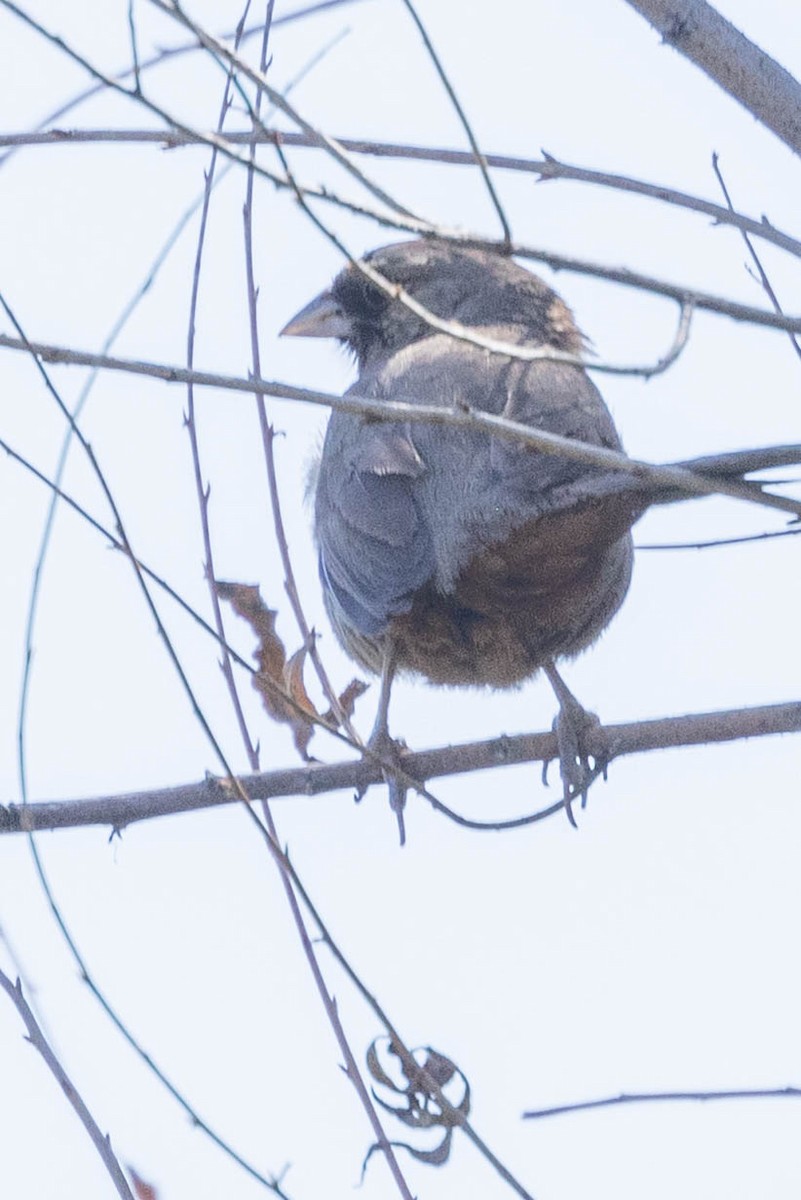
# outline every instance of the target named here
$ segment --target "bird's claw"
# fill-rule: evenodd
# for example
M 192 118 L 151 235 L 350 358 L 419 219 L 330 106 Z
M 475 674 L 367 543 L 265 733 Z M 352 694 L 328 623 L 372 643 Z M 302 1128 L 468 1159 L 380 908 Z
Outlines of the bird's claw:
M 580 796 L 582 808 L 586 805 L 588 788 L 600 772 L 606 779 L 607 758 L 588 753 L 587 746 L 591 736 L 596 735 L 601 723 L 597 715 L 586 710 L 571 696 L 569 700 L 563 699 L 553 726 L 557 741 L 565 811 L 571 826 L 578 828 L 573 809 L 573 801 Z M 542 777 L 546 779 L 547 763 Z
M 404 741 L 391 737 L 387 729 L 374 729 L 367 744 L 367 748 L 380 758 L 383 762 L 388 764 L 388 769 L 383 770 L 384 779 L 387 785 L 390 806 L 397 818 L 400 846 L 404 845 L 406 840 L 404 815 L 408 786 L 399 773 L 403 770 L 401 760 L 401 752 L 407 748 Z M 360 800 L 366 790 L 366 787 L 357 792 L 356 799 Z M 398 768 L 397 772 L 391 769 L 392 764 Z

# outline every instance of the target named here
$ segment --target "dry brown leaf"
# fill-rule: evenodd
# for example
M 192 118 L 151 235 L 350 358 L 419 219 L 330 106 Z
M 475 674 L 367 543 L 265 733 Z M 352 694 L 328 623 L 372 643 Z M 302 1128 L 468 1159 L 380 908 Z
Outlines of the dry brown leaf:
M 216 587 L 219 596 L 228 602 L 236 613 L 247 621 L 259 640 L 254 655 L 258 668 L 252 679 L 253 685 L 260 694 L 267 713 L 276 721 L 290 726 L 296 748 L 305 761 L 309 760 L 308 745 L 318 721 L 337 727 L 339 723 L 332 709 L 322 716 L 311 700 L 306 689 L 303 672 L 308 655 L 313 643 L 313 635 L 289 658 L 275 627 L 277 611 L 264 604 L 258 585 L 218 581 Z M 368 686 L 355 678 L 338 698 L 341 709 L 349 718 L 356 700 Z
M 395 1066 L 405 1082 L 397 1082 L 382 1064 L 379 1055 L 379 1044 L 384 1044 L 386 1039 L 376 1039 L 368 1049 L 366 1060 L 369 1073 L 375 1082 L 402 1100 L 400 1105 L 392 1105 L 386 1101 L 373 1089 L 373 1096 L 378 1104 L 408 1127 L 420 1130 L 438 1127 L 443 1130 L 442 1140 L 432 1149 L 415 1147 L 403 1142 L 392 1142 L 393 1146 L 405 1149 L 417 1159 L 430 1165 L 440 1165 L 446 1162 L 450 1152 L 453 1130 L 461 1124 L 460 1118 L 466 1118 L 470 1109 L 470 1089 L 466 1078 L 453 1061 L 430 1047 L 417 1048 L 410 1053 L 414 1056 L 411 1062 L 400 1056 L 391 1041 L 387 1039 L 386 1050 L 396 1061 Z M 451 1110 L 444 1111 L 436 1097 L 431 1094 L 429 1080 L 441 1089 L 455 1079 L 462 1085 L 461 1099 L 451 1102 Z M 375 1148 L 371 1147 L 364 1161 L 363 1172 Z
M 348 718 L 352 717 L 355 703 L 370 686 L 364 681 L 354 678 L 343 691 L 338 698 L 338 703 L 341 711 Z M 339 723 L 337 717 L 332 708 L 329 708 L 322 718 L 327 722 L 335 725 Z
M 156 1188 L 141 1178 L 133 1168 L 129 1166 L 128 1171 L 132 1182 L 134 1194 L 138 1200 L 158 1200 L 158 1194 Z

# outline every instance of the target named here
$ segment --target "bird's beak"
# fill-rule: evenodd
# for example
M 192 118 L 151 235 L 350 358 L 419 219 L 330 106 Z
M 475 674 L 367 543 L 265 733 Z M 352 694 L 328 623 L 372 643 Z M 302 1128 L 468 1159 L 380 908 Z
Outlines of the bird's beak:
M 330 291 L 325 291 L 300 310 L 280 331 L 280 336 L 297 336 L 347 339 L 351 332 L 350 323 L 335 300 Z

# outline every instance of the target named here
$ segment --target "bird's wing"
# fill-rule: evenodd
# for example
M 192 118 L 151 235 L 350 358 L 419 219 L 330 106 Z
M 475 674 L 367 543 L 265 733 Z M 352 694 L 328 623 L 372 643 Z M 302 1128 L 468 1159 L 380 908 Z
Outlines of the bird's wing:
M 512 531 L 536 518 L 580 504 L 580 480 L 590 470 L 586 465 L 478 431 L 434 424 L 370 422 L 344 413 L 334 413 L 329 423 L 317 485 L 315 516 L 322 581 L 348 624 L 367 637 L 383 632 L 392 616 L 409 610 L 414 592 L 429 581 L 446 592 L 481 549 L 506 540 Z M 567 437 L 616 448 L 620 447 L 612 420 L 597 390 L 580 368 L 541 360 L 527 363 L 494 355 L 443 335 L 433 335 L 402 349 L 356 383 L 349 393 L 412 403 L 484 410 Z M 605 513 L 599 508 L 596 520 L 588 522 L 587 542 L 598 538 Z M 619 538 L 631 522 L 628 514 L 615 524 L 606 542 Z M 578 496 L 570 495 L 575 480 Z
M 347 624 L 368 638 L 383 632 L 392 616 L 409 610 L 413 593 L 432 576 L 434 568 L 431 540 L 413 494 L 413 482 L 425 469 L 415 447 L 410 430 L 404 425 L 368 422 L 344 413 L 334 413 L 329 423 L 318 476 L 315 506 L 315 521 L 321 579 Z M 368 391 L 357 383 L 350 392 Z

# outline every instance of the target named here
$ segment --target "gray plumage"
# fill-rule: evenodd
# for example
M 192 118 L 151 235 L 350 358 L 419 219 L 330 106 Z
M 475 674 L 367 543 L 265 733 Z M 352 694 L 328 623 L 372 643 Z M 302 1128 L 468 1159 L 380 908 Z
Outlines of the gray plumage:
M 385 422 L 334 412 L 329 421 L 316 483 L 315 526 L 326 605 L 334 628 L 347 651 L 366 668 L 379 671 L 390 643 L 398 666 L 444 684 L 510 686 L 528 677 L 548 660 L 577 653 L 598 636 L 624 600 L 633 558 L 629 529 L 640 510 L 628 501 L 582 501 L 580 483 L 593 468 L 473 430 L 433 424 Z M 339 336 L 356 354 L 360 377 L 347 394 L 430 405 L 472 407 L 591 444 L 621 449 L 620 439 L 600 394 L 581 367 L 553 361 L 524 362 L 490 352 L 437 331 L 348 266 L 327 292 L 291 321 L 284 332 Z M 370 265 L 439 317 L 458 322 L 496 341 L 582 353 L 583 340 L 566 305 L 539 279 L 506 257 L 425 241 L 386 247 L 367 257 Z

